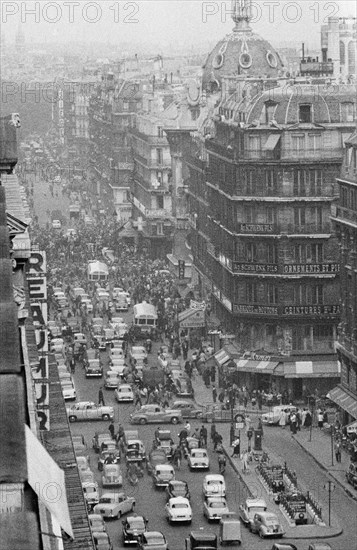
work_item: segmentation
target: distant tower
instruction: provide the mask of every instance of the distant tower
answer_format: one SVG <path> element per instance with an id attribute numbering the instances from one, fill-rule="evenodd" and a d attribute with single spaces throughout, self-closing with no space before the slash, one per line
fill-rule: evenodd
<path id="1" fill-rule="evenodd" d="M 25 55 L 25 37 L 21 26 L 19 23 L 15 39 L 15 42 L 16 50 L 19 60 L 23 60 L 23 59 Z"/>

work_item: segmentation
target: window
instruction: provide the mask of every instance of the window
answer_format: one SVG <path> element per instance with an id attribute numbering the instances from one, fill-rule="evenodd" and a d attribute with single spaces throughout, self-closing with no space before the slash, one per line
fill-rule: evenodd
<path id="1" fill-rule="evenodd" d="M 355 42 L 351 40 L 348 45 L 348 73 L 351 75 L 356 73 L 356 42 Z"/>
<path id="2" fill-rule="evenodd" d="M 157 226 L 157 235 L 164 235 L 163 224 L 162 222 L 158 222 L 156 228 Z"/>
<path id="3" fill-rule="evenodd" d="M 323 222 L 322 215 L 322 210 L 321 206 L 316 206 L 318 207 L 314 207 L 310 210 L 312 210 L 311 215 L 312 213 L 311 219 L 312 217 L 312 222 L 313 222 L 317 231 L 321 231 L 323 226 L 322 220 Z"/>
<path id="4" fill-rule="evenodd" d="M 314 169 L 309 171 L 309 180 L 310 192 L 310 196 L 321 196 L 322 186 L 322 170 Z"/>
<path id="5" fill-rule="evenodd" d="M 316 152 L 320 150 L 321 150 L 322 144 L 322 138 L 321 134 L 313 133 L 315 134 L 309 134 L 309 147 L 311 151 Z"/>
<path id="6" fill-rule="evenodd" d="M 305 215 L 305 207 L 296 207 L 294 210 L 294 223 L 296 228 L 303 227 L 304 227 L 306 222 Z"/>
<path id="7" fill-rule="evenodd" d="M 274 170 L 266 170 L 265 175 L 265 182 L 267 193 L 275 191 L 275 187 Z"/>
<path id="8" fill-rule="evenodd" d="M 345 45 L 343 41 L 340 41 L 339 45 L 340 55 L 340 63 L 341 65 L 345 65 Z"/>
<path id="9" fill-rule="evenodd" d="M 246 283 L 246 297 L 247 303 L 256 303 L 257 301 L 257 291 L 256 284 L 254 283 Z"/>
<path id="10" fill-rule="evenodd" d="M 321 243 L 313 243 L 315 244 L 310 244 L 306 245 L 306 259 L 307 263 L 321 263 L 323 260 L 323 244 Z"/>
<path id="11" fill-rule="evenodd" d="M 274 224 L 276 221 L 276 211 L 275 207 L 271 206 L 268 206 L 266 209 L 266 223 L 270 224 Z"/>
<path id="12" fill-rule="evenodd" d="M 163 172 L 161 170 L 157 170 L 156 173 L 156 178 L 159 183 L 162 184 L 163 180 Z"/>
<path id="13" fill-rule="evenodd" d="M 304 104 L 306 105 L 300 105 L 299 108 L 299 122 L 302 123 L 311 123 L 312 121 L 312 106 L 310 105 Z"/>
<path id="14" fill-rule="evenodd" d="M 274 103 L 266 102 L 265 105 L 265 123 L 268 124 L 274 119 L 274 115 L 276 107 L 276 104 Z"/>
<path id="15" fill-rule="evenodd" d="M 163 195 L 159 195 L 156 197 L 157 207 L 159 209 L 163 209 L 164 207 L 164 199 Z"/>
<path id="16" fill-rule="evenodd" d="M 254 195 L 255 193 L 255 171 L 253 170 L 248 170 L 246 173 L 246 190 L 245 190 L 247 195 Z"/>
<path id="17" fill-rule="evenodd" d="M 354 118 L 354 107 L 355 107 L 353 102 L 343 102 L 345 103 L 341 103 L 341 122 L 353 122 Z"/>
<path id="18" fill-rule="evenodd" d="M 163 137 L 163 128 L 160 126 L 158 126 L 157 129 L 157 133 L 158 137 L 161 137 L 159 138 Z"/>
<path id="19" fill-rule="evenodd" d="M 274 285 L 268 285 L 267 292 L 268 290 L 268 303 L 271 304 L 277 304 L 278 302 L 278 288 Z"/>
<path id="20" fill-rule="evenodd" d="M 298 154 L 303 152 L 305 148 L 305 135 L 303 134 L 297 134 L 292 136 L 292 145 L 293 153 Z"/>
<path id="21" fill-rule="evenodd" d="M 277 250 L 276 245 L 272 244 L 268 244 L 266 247 L 267 258 L 267 262 L 273 264 L 275 264 L 277 261 Z"/>
<path id="22" fill-rule="evenodd" d="M 157 164 L 160 165 L 163 163 L 163 153 L 162 149 L 158 148 L 156 150 L 156 154 Z"/>
<path id="23" fill-rule="evenodd" d="M 253 154 L 258 154 L 260 151 L 260 137 L 258 136 L 249 136 L 249 143 L 248 141 L 249 148 L 249 152 Z"/>
<path id="24" fill-rule="evenodd" d="M 313 286 L 312 287 L 312 295 L 311 293 L 312 300 L 312 304 L 323 304 L 323 285 L 321 284 L 317 284 Z"/>
<path id="25" fill-rule="evenodd" d="M 256 247 L 255 243 L 248 243 L 246 244 L 245 253 L 245 257 L 246 261 L 251 262 L 257 261 L 256 260 Z"/>
<path id="26" fill-rule="evenodd" d="M 294 196 L 305 196 L 306 194 L 306 171 L 304 170 L 297 170 L 295 171 L 294 172 Z"/>
<path id="27" fill-rule="evenodd" d="M 247 223 L 251 223 L 255 222 L 255 217 L 256 219 L 255 212 L 255 207 L 250 205 L 248 205 L 244 208 L 244 212 L 245 220 Z"/>

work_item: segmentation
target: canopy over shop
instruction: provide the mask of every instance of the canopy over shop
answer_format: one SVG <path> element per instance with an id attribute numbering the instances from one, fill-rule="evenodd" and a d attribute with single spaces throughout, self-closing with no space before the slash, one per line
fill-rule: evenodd
<path id="1" fill-rule="evenodd" d="M 108 266 L 104 263 L 98 261 L 94 261 L 88 263 L 87 273 L 89 281 L 93 281 L 106 280 L 108 279 L 109 271 L 109 270 Z"/>
<path id="2" fill-rule="evenodd" d="M 339 406 L 345 414 L 345 422 L 351 422 L 352 419 L 357 419 L 357 402 L 355 396 L 345 388 L 340 385 L 338 385 L 331 390 L 327 395 L 328 398 Z"/>

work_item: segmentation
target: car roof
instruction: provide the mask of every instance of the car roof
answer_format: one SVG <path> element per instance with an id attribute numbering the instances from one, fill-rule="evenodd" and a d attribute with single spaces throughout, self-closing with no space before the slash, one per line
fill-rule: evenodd
<path id="1" fill-rule="evenodd" d="M 146 531 L 144 534 L 147 540 L 155 538 L 162 538 L 164 537 L 163 533 L 162 533 L 158 531 Z"/>
<path id="2" fill-rule="evenodd" d="M 178 497 L 173 497 L 169 499 L 169 503 L 171 504 L 175 504 L 182 503 L 188 504 L 189 502 L 187 498 L 180 496 Z"/>
<path id="3" fill-rule="evenodd" d="M 209 474 L 205 476 L 204 481 L 212 481 L 217 480 L 225 482 L 224 481 L 224 477 L 222 475 L 218 474 Z"/>
<path id="4" fill-rule="evenodd" d="M 209 496 L 211 497 L 206 497 L 206 501 L 209 502 L 224 502 L 226 505 L 226 498 L 222 496 Z"/>
<path id="5" fill-rule="evenodd" d="M 259 499 L 247 498 L 245 502 L 246 506 L 249 507 L 263 507 L 267 508 L 267 505 L 264 499 L 258 498 Z"/>
<path id="6" fill-rule="evenodd" d="M 183 485 L 183 486 L 187 487 L 187 483 L 186 481 L 178 480 L 172 480 L 168 483 L 172 486 L 177 486 L 175 487 L 179 486 Z"/>
<path id="7" fill-rule="evenodd" d="M 164 464 L 159 464 L 154 467 L 157 469 L 171 471 L 173 470 L 173 466 L 172 465 Z"/>

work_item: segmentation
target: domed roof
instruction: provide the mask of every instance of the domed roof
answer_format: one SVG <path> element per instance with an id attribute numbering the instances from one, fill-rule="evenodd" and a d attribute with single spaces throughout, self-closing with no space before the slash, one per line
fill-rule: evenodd
<path id="1" fill-rule="evenodd" d="M 241 75 L 276 78 L 280 74 L 283 69 L 283 64 L 279 55 L 270 43 L 252 31 L 247 25 L 246 27 L 242 28 L 237 27 L 229 34 L 219 42 L 208 56 L 203 66 L 202 89 L 211 92 L 221 86 L 222 77 L 228 76 Z"/>

